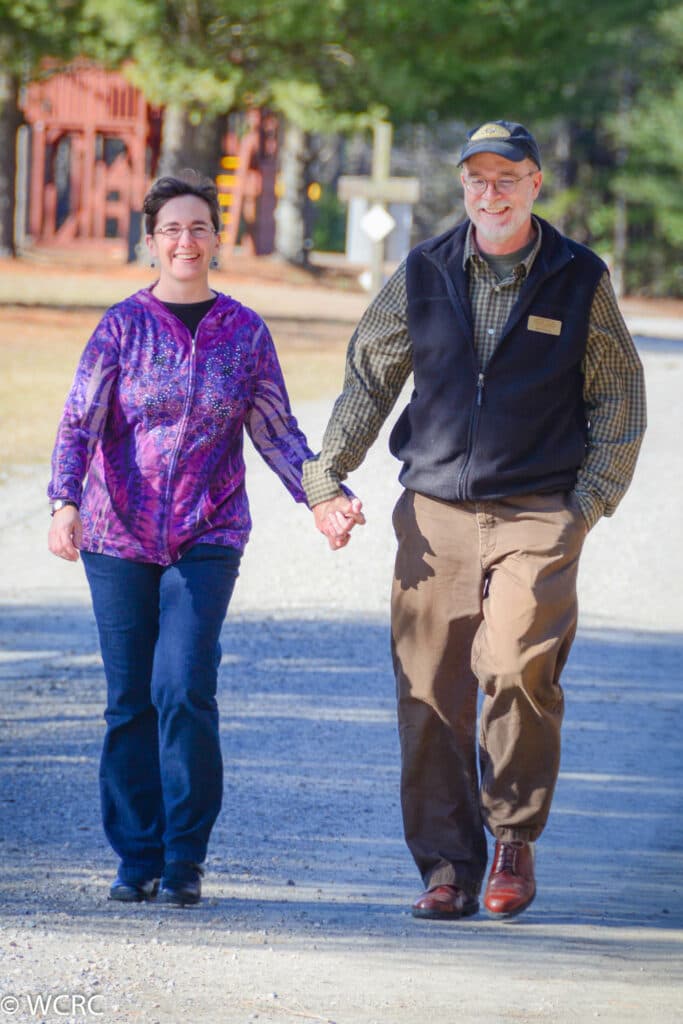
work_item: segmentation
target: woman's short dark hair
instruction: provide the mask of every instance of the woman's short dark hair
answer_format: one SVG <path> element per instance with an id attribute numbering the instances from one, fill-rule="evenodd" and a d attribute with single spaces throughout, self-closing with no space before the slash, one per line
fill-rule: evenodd
<path id="1" fill-rule="evenodd" d="M 205 201 L 209 207 L 211 220 L 214 228 L 218 233 L 221 225 L 220 210 L 216 185 L 212 180 L 191 169 L 184 169 L 176 176 L 164 176 L 155 181 L 144 198 L 143 209 L 145 216 L 145 230 L 148 235 L 153 234 L 158 213 L 168 200 L 179 196 L 188 195 L 195 196 Z"/>

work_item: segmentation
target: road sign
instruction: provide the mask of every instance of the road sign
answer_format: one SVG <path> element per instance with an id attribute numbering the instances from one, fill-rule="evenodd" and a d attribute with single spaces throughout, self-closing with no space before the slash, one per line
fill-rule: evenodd
<path id="1" fill-rule="evenodd" d="M 375 203 L 362 218 L 361 225 L 364 231 L 373 242 L 380 242 L 391 232 L 396 225 L 396 221 L 384 207 L 377 203 Z"/>

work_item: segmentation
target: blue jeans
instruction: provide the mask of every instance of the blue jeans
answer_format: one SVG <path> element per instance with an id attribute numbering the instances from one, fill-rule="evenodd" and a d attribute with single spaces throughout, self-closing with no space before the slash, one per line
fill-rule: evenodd
<path id="1" fill-rule="evenodd" d="M 221 807 L 223 779 L 216 696 L 218 667 L 221 655 L 219 636 L 238 573 L 241 552 L 226 546 L 197 544 L 172 565 L 163 566 L 86 552 L 81 553 L 91 593 L 107 683 L 106 729 L 100 767 L 100 790 L 104 830 L 112 847 L 121 859 L 120 877 L 129 883 L 161 875 L 164 864 L 179 860 L 204 862 L 209 836 Z"/>

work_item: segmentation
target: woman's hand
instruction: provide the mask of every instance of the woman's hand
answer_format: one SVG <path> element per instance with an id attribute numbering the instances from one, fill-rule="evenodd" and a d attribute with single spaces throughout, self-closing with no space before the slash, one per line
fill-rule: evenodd
<path id="1" fill-rule="evenodd" d="M 79 511 L 75 506 L 67 505 L 57 511 L 53 515 L 48 537 L 48 546 L 51 553 L 66 560 L 76 562 L 79 557 L 78 549 L 82 540 L 82 529 Z"/>

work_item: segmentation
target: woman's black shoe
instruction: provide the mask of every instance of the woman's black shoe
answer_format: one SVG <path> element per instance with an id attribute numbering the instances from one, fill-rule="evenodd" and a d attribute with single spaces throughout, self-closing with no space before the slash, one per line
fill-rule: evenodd
<path id="1" fill-rule="evenodd" d="M 192 862 L 178 861 L 169 863 L 165 867 L 158 895 L 158 902 L 182 907 L 197 904 L 201 898 L 201 879 L 204 872 L 200 866 Z"/>
<path id="2" fill-rule="evenodd" d="M 159 886 L 159 879 L 151 879 L 135 883 L 123 881 L 117 878 L 112 885 L 110 889 L 109 896 L 110 900 L 122 902 L 143 902 L 155 899 Z"/>

